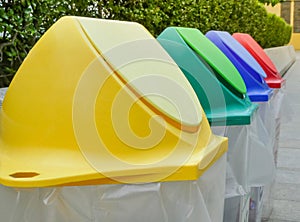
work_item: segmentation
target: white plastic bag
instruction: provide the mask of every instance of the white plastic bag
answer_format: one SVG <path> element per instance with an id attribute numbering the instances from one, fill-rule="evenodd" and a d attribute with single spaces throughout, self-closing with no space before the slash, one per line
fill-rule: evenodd
<path id="1" fill-rule="evenodd" d="M 21 189 L 7 187 L 0 185 L 0 209 L 1 221 L 10 222 L 90 222 L 98 222 L 103 221 L 108 222 L 138 222 L 142 221 L 149 222 L 157 221 L 164 222 L 192 222 L 196 221 L 215 222 L 221 222 L 223 217 L 226 159 L 226 153 L 196 181 L 161 182 L 157 183 L 137 184 L 128 184 L 85 186 Z"/>

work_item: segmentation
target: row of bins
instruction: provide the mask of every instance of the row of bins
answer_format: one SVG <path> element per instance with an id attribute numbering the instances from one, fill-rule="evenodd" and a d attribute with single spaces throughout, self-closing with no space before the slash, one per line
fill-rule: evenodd
<path id="1" fill-rule="evenodd" d="M 68 16 L 60 19 L 48 30 L 32 49 L 16 74 L 8 89 L 2 89 L 0 149 L 0 211 L 3 221 L 110 221 L 203 221 L 207 222 L 232 221 L 261 221 L 263 188 L 272 183 L 275 175 L 280 123 L 280 109 L 284 94 L 283 88 L 285 84 L 271 61 L 259 45 L 250 35 L 241 33 L 230 34 L 222 31 L 209 31 L 205 35 L 195 28 L 168 27 L 155 39 L 144 27 L 137 23 Z"/>

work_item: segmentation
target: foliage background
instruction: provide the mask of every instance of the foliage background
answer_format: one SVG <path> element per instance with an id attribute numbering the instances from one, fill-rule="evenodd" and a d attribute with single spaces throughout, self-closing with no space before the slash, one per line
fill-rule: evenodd
<path id="1" fill-rule="evenodd" d="M 182 26 L 198 28 L 204 33 L 210 30 L 223 30 L 231 33 L 238 32 L 245 32 L 251 35 L 265 48 L 269 47 L 280 46 L 288 43 L 291 35 L 292 28 L 285 23 L 283 19 L 272 14 L 268 14 L 263 5 L 256 0 L 167 0 L 163 1 L 159 0 L 102 0 L 98 1 L 92 0 L 64 0 L 60 1 L 50 0 L 0 0 L 0 88 L 8 85 L 22 62 L 32 47 L 41 36 L 56 20 L 65 15 L 73 15 L 111 19 L 134 21 L 141 23 L 155 36 L 159 35 L 167 26 Z M 274 5 L 283 0 L 259 0 L 262 2 Z"/>

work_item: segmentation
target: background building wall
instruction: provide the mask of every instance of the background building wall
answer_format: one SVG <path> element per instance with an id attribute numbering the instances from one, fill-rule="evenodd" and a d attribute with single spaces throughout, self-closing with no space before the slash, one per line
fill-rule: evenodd
<path id="1" fill-rule="evenodd" d="M 293 33 L 289 44 L 294 46 L 296 50 L 300 50 L 300 0 L 288 0 L 284 2 L 273 7 L 269 5 L 270 6 L 266 6 L 267 11 L 275 14 L 282 17 L 285 21 L 293 26 Z"/>
<path id="2" fill-rule="evenodd" d="M 267 5 L 265 6 L 268 12 L 273 13 L 279 16 L 281 15 L 281 4 L 278 4 L 273 7 L 271 5 Z"/>

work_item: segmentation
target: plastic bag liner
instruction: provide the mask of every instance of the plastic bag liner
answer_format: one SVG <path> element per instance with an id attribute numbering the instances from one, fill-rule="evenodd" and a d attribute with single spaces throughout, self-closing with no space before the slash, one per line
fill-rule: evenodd
<path id="1" fill-rule="evenodd" d="M 157 183 L 139 184 L 128 184 L 108 185 L 86 186 L 62 187 L 41 188 L 23 189 L 0 186 L 0 209 L 1 221 L 18 222 L 68 222 L 70 221 L 91 222 L 106 221 L 115 222 L 166 221 L 179 222 L 186 221 L 190 222 L 194 221 L 219 222 L 223 220 L 224 193 L 225 185 L 226 153 L 196 181 L 161 182 Z"/>
<path id="2" fill-rule="evenodd" d="M 278 89 L 276 90 L 279 95 L 278 101 L 277 103 L 279 107 L 279 111 L 280 122 L 283 123 L 290 123 L 293 119 L 293 117 L 296 111 L 294 110 L 293 106 L 290 105 L 294 103 L 294 102 L 292 98 L 287 95 L 286 90 L 286 85 L 287 84 L 283 85 L 281 89 Z M 280 100 L 281 98 L 281 102 Z"/>
<path id="3" fill-rule="evenodd" d="M 293 115 L 293 113 L 292 109 L 288 103 L 287 99 L 288 99 L 285 92 L 285 85 L 280 89 L 274 89 L 274 93 L 270 101 L 266 103 L 260 103 L 259 106 L 259 114 L 265 127 L 267 130 L 270 138 L 273 138 L 271 146 L 272 146 L 275 164 L 277 165 L 277 155 L 279 146 L 280 128 L 281 122 L 285 122 L 285 123 L 291 120 Z"/>
<path id="4" fill-rule="evenodd" d="M 225 198 L 228 198 L 236 196 L 244 195 L 249 192 L 251 187 L 263 186 L 272 182 L 275 175 L 275 168 L 272 144 L 274 144 L 274 138 L 270 137 L 260 117 L 259 111 L 253 115 L 252 121 L 250 125 L 230 126 L 223 127 L 212 127 L 213 132 L 218 135 L 222 135 L 228 137 L 229 145 L 228 143 L 227 164 L 227 170 L 226 185 Z"/>

